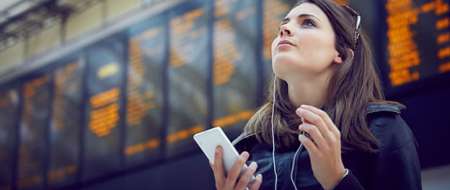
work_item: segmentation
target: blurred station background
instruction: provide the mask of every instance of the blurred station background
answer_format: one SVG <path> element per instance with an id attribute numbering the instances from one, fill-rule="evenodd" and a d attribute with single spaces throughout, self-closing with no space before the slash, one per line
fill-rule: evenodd
<path id="1" fill-rule="evenodd" d="M 214 181 L 207 160 L 193 141 L 192 134 L 215 126 L 222 126 L 231 140 L 237 136 L 245 123 L 266 98 L 267 87 L 272 76 L 270 52 L 270 44 L 277 32 L 280 21 L 296 1 L 291 0 L 18 0 L 0 0 L 0 190 L 39 189 L 213 189 Z M 404 103 L 408 108 L 402 114 L 414 133 L 419 144 L 418 150 L 423 170 L 422 175 L 424 189 L 450 189 L 450 35 L 449 0 L 340 0 L 339 3 L 348 3 L 362 14 L 363 28 L 370 37 L 387 98 Z"/>

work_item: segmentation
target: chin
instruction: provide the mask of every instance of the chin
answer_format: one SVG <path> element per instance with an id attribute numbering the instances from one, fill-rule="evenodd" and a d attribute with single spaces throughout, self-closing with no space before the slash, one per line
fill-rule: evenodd
<path id="1" fill-rule="evenodd" d="M 287 54 L 278 54 L 273 56 L 272 59 L 272 68 L 275 75 L 283 80 L 283 76 L 285 76 L 293 72 L 298 72 L 300 68 L 301 70 L 300 60 L 299 62 L 297 58 L 292 55 L 285 53 Z"/>

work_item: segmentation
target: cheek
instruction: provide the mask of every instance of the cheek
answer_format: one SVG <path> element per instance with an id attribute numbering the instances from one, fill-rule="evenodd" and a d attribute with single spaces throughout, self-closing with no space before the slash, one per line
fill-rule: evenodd
<path id="1" fill-rule="evenodd" d="M 279 41 L 279 36 L 273 40 L 271 48 L 272 52 L 272 67 L 274 72 L 281 77 L 290 73 L 295 73 L 304 72 L 317 74 L 326 70 L 332 62 L 335 56 L 334 35 L 320 30 L 297 30 L 291 39 L 296 40 L 298 47 L 292 51 L 278 52 L 276 44 L 277 45 Z"/>
<path id="2" fill-rule="evenodd" d="M 306 31 L 301 34 L 298 40 L 300 45 L 299 52 L 300 56 L 304 59 L 307 64 L 316 65 L 321 67 L 329 65 L 332 61 L 334 57 L 335 50 L 334 41 L 334 36 L 330 34 L 324 32 L 316 31 L 310 30 L 312 31 Z"/>

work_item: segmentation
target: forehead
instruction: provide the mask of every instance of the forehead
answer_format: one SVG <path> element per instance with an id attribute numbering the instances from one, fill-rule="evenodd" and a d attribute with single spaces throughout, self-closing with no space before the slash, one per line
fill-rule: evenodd
<path id="1" fill-rule="evenodd" d="M 312 15 L 314 16 L 322 22 L 328 21 L 328 19 L 324 12 L 316 5 L 311 3 L 303 3 L 299 5 L 290 10 L 290 11 L 286 16 L 286 18 L 290 18 L 291 19 L 295 18 L 300 15 L 305 14 Z"/>

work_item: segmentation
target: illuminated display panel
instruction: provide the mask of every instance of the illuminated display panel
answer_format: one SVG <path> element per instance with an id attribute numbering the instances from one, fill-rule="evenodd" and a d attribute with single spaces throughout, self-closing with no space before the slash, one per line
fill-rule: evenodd
<path id="1" fill-rule="evenodd" d="M 193 141 L 192 135 L 205 129 L 207 112 L 207 99 L 206 90 L 209 60 L 208 42 L 208 17 L 207 4 L 196 1 L 191 1 L 186 3 L 174 10 L 169 22 L 170 32 L 170 46 L 169 71 L 169 110 L 167 135 L 166 139 L 167 145 L 167 153 L 169 156 L 193 151 L 196 146 Z"/>
<path id="2" fill-rule="evenodd" d="M 18 113 L 19 97 L 17 89 L 5 89 L 0 92 L 0 150 L 0 163 L 2 163 L 0 166 L 0 189 L 3 190 L 11 189 L 12 185 L 12 175 L 14 159 L 13 155 L 13 151 L 15 139 L 15 130 L 17 126 Z"/>
<path id="3" fill-rule="evenodd" d="M 343 4 L 347 4 L 350 2 L 347 0 L 335 0 L 338 4 L 345 5 Z"/>
<path id="4" fill-rule="evenodd" d="M 251 0 L 233 1 L 223 0 L 215 1 L 214 24 L 214 34 L 213 38 L 214 50 L 213 80 L 214 90 L 214 115 L 213 126 L 219 126 L 230 131 L 240 132 L 247 121 L 255 112 L 257 96 L 257 71 L 256 54 L 257 34 L 258 30 L 257 23 L 257 1 Z"/>
<path id="5" fill-rule="evenodd" d="M 46 75 L 24 82 L 22 90 L 23 98 L 24 99 L 20 126 L 20 140 L 19 151 L 17 184 L 19 189 L 41 189 L 44 181 L 44 161 L 46 149 L 46 137 L 45 132 L 48 125 L 50 99 L 50 77 Z"/>
<path id="6" fill-rule="evenodd" d="M 412 82 L 450 72 L 450 33 L 449 0 L 417 0 L 419 1 L 406 0 L 402 1 L 388 0 L 383 2 L 386 13 L 387 37 L 386 41 L 387 60 L 389 83 L 391 89 L 404 86 Z"/>
<path id="7" fill-rule="evenodd" d="M 83 75 L 82 74 L 83 69 L 80 57 L 67 60 L 61 61 L 58 63 L 65 64 L 54 71 L 54 81 L 52 105 L 52 114 L 50 128 L 50 153 L 49 168 L 47 176 L 49 186 L 54 187 L 60 187 L 75 182 L 79 166 L 78 164 L 80 147 L 80 127 L 82 127 L 82 115 L 81 111 L 82 105 L 82 93 L 81 89 Z"/>
<path id="8" fill-rule="evenodd" d="M 127 95 L 127 133 L 125 153 L 127 160 L 127 165 L 131 165 L 139 163 L 146 162 L 160 158 L 160 152 L 162 125 L 163 87 L 163 66 L 165 59 L 167 33 L 164 21 L 160 16 L 138 24 L 129 30 L 130 38 L 128 42 L 128 55 L 129 55 Z"/>
<path id="9" fill-rule="evenodd" d="M 282 0 L 264 0 L 263 3 L 263 55 L 265 75 L 266 84 L 272 83 L 273 77 L 272 65 L 271 58 L 271 45 L 273 40 L 277 35 L 279 30 L 279 26 L 284 17 L 286 16 L 290 9 L 296 2 L 292 0 L 290 1 Z M 267 84 L 264 90 L 267 90 Z"/>
<path id="10" fill-rule="evenodd" d="M 124 50 L 123 43 L 115 38 L 112 37 L 99 43 L 88 49 L 87 54 L 87 64 L 88 68 L 87 85 L 88 96 L 86 105 L 87 122 L 84 137 L 85 142 L 84 153 L 83 179 L 88 179 L 99 176 L 106 173 L 116 171 L 120 166 L 120 146 L 119 121 L 120 97 L 122 94 L 120 87 L 123 81 L 122 72 L 123 74 L 123 54 Z"/>

